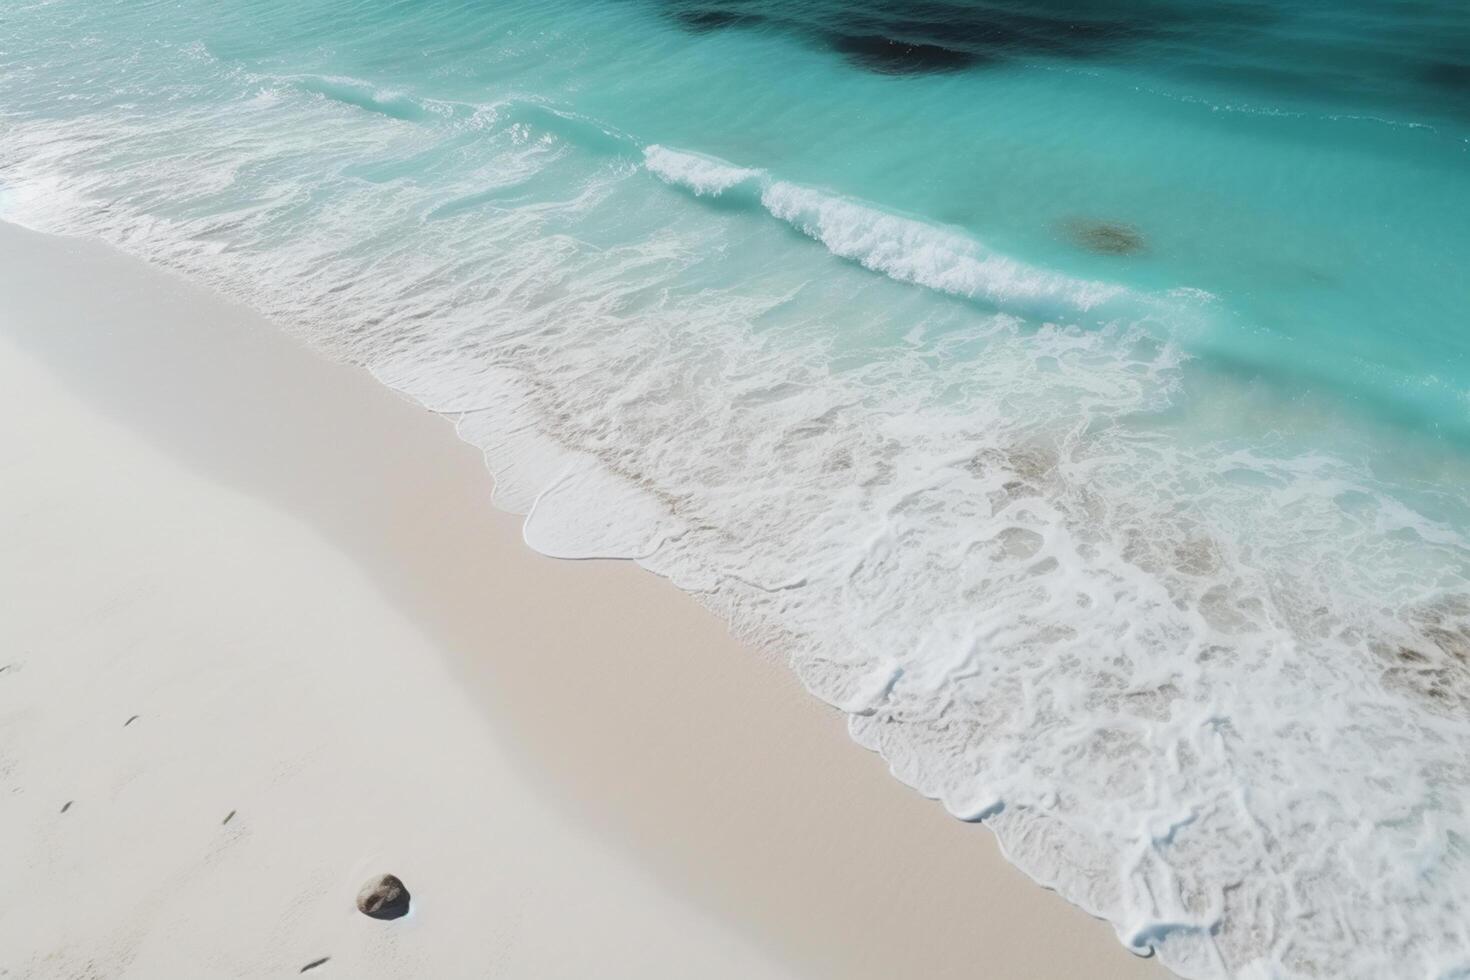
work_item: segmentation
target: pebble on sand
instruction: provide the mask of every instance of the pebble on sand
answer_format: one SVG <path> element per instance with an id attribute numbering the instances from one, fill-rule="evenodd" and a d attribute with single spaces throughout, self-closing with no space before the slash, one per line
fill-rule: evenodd
<path id="1" fill-rule="evenodd" d="M 390 874 L 373 877 L 361 889 L 357 897 L 357 908 L 364 914 L 372 918 L 388 920 L 395 919 L 404 915 L 408 912 L 410 904 L 410 894 L 400 879 Z"/>

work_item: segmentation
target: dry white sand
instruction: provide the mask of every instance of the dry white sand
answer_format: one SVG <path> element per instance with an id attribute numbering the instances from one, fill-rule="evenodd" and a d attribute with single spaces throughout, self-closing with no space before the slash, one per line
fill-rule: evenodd
<path id="1" fill-rule="evenodd" d="M 238 306 L 105 248 L 0 226 L 0 930 L 0 977 L 284 977 L 325 956 L 313 977 L 716 978 L 1162 977 L 1164 970 L 1125 952 L 1107 928 L 1004 864 L 987 830 L 958 822 L 889 777 L 879 759 L 848 742 L 840 716 L 804 694 L 783 666 L 735 644 L 712 616 L 664 582 L 629 564 L 553 562 L 521 545 L 517 520 L 489 507 L 489 475 L 446 423 L 382 389 L 362 371 L 326 362 Z M 352 900 L 364 878 L 384 870 L 402 876 L 415 897 L 410 917 L 385 924 L 358 914 Z"/>

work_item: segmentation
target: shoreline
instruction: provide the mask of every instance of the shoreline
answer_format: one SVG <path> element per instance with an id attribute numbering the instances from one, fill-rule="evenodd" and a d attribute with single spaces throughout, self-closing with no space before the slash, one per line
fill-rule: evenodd
<path id="1" fill-rule="evenodd" d="M 353 368 L 327 361 L 241 306 L 95 242 L 56 238 L 0 224 L 0 342 L 24 353 L 2 355 L 11 441 L 28 447 L 10 466 L 3 580 L 20 614 L 0 626 L 13 668 L 0 674 L 1 787 L 17 801 L 0 819 L 11 847 L 1 868 L 27 902 L 0 917 L 0 946 L 17 976 L 48 975 L 40 964 L 100 962 L 104 975 L 162 976 L 231 954 L 230 975 L 262 975 L 331 955 L 319 974 L 569 976 L 665 975 L 835 977 L 1166 977 L 1164 968 L 1125 951 L 1108 926 L 1041 888 L 1001 858 L 993 834 L 958 820 L 888 775 L 884 761 L 849 741 L 841 714 L 806 694 L 786 666 L 738 645 L 712 613 L 630 562 L 554 561 L 523 546 L 519 517 L 493 509 L 483 460 L 449 425 Z M 351 908 L 359 880 L 381 871 L 401 874 L 420 905 L 409 921 L 373 924 Z M 117 720 L 73 713 L 116 703 L 124 690 L 143 706 L 130 755 Z M 197 641 L 221 630 L 205 609 L 239 630 L 202 655 Z M 71 887 L 96 895 L 62 917 Z M 212 747 L 255 775 L 252 780 L 206 754 Z M 130 888 L 158 899 L 118 909 Z M 117 650 L 100 650 L 99 636 L 126 638 Z M 76 793 L 76 812 L 57 813 L 68 791 Z M 129 860 L 100 863 L 130 846 Z"/>

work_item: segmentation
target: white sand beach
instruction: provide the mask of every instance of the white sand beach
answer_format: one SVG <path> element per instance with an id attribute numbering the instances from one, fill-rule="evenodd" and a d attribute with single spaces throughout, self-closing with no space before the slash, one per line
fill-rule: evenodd
<path id="1" fill-rule="evenodd" d="M 669 584 L 628 563 L 552 561 L 522 545 L 518 518 L 492 509 L 489 473 L 449 424 L 386 390 L 362 370 L 329 362 L 238 305 L 100 245 L 0 225 L 0 799 L 0 978 L 199 978 L 297 975 L 350 978 L 1112 978 L 1165 976 L 1162 967 L 1127 953 L 1110 930 L 1007 865 L 984 826 L 961 823 L 889 776 L 881 760 L 848 741 L 841 715 L 806 695 L 776 656 L 741 648 L 717 619 Z M 369 876 L 396 873 L 414 895 L 411 915 L 388 923 L 359 915 L 353 897 Z"/>

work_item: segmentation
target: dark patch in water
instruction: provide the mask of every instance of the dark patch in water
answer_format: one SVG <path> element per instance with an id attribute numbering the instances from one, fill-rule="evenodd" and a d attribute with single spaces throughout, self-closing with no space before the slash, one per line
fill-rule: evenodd
<path id="1" fill-rule="evenodd" d="M 671 15 L 680 26 L 693 33 L 707 33 L 728 28 L 758 25 L 764 19 L 758 15 L 727 10 L 705 8 L 681 9 L 672 10 Z"/>
<path id="2" fill-rule="evenodd" d="M 1166 72 L 1247 89 L 1251 101 L 1324 97 L 1354 110 L 1375 112 L 1398 103 L 1464 117 L 1470 110 L 1470 3 L 1388 4 L 1353 3 L 1356 12 L 1329 37 L 1297 15 L 1315 0 L 1273 4 L 1250 0 L 1184 3 L 1177 0 L 862 0 L 646 0 L 691 34 L 752 25 L 785 33 L 842 55 L 858 69 L 896 75 L 952 72 L 1007 63 L 1142 59 Z"/>
<path id="3" fill-rule="evenodd" d="M 330 960 L 330 957 L 322 957 L 307 964 L 300 969 L 299 973 L 305 973 L 325 964 Z"/>
<path id="4" fill-rule="evenodd" d="M 1066 223 L 1067 234 L 1075 244 L 1093 253 L 1116 256 L 1137 254 L 1145 251 L 1145 242 L 1139 230 L 1125 224 L 1109 222 L 1100 222 L 1077 219 Z"/>
<path id="5" fill-rule="evenodd" d="M 1423 73 L 1424 80 L 1430 84 L 1439 88 L 1457 92 L 1470 91 L 1470 63 L 1450 62 L 1439 62 L 1427 66 Z"/>
<path id="6" fill-rule="evenodd" d="M 911 43 L 880 36 L 839 36 L 833 40 L 832 47 L 858 66 L 883 74 L 917 74 L 956 71 L 970 66 L 978 60 L 975 55 L 930 44 Z"/>
<path id="7" fill-rule="evenodd" d="M 1188 5 L 1152 0 L 1106 6 L 1083 0 L 1032 0 L 1023 10 L 1005 0 L 807 0 L 800 4 L 770 0 L 657 0 L 674 20 L 693 33 L 756 23 L 791 32 L 843 54 L 857 67 L 888 74 L 949 72 L 1003 60 L 1046 56 L 1079 59 L 1118 54 L 1129 45 L 1152 40 L 1190 44 L 1228 29 L 1257 26 L 1275 17 L 1268 6 L 1241 2 Z"/>

